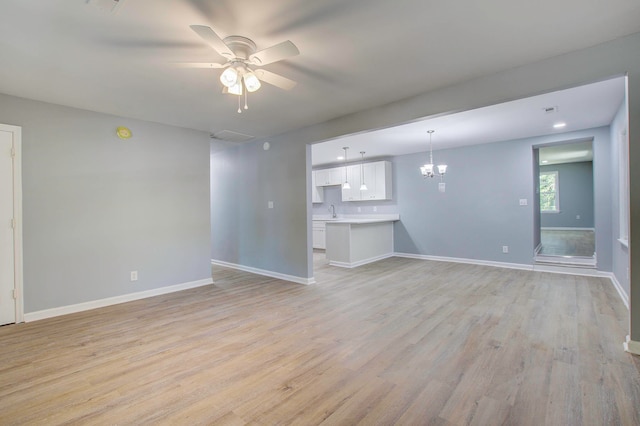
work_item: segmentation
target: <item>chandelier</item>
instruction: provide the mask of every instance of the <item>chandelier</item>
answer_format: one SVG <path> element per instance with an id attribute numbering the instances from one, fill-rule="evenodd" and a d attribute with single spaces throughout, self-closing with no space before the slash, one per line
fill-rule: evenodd
<path id="1" fill-rule="evenodd" d="M 447 168 L 447 164 L 442 164 L 435 166 L 433 161 L 432 142 L 432 134 L 436 131 L 432 130 L 428 130 L 427 133 L 429 133 L 429 141 L 430 147 L 429 152 L 430 156 L 429 159 L 429 163 L 421 167 L 420 168 L 423 177 L 428 178 L 426 177 L 433 178 L 434 176 L 438 176 L 442 179 L 446 172 Z M 434 167 L 437 167 L 437 174 L 435 171 Z"/>

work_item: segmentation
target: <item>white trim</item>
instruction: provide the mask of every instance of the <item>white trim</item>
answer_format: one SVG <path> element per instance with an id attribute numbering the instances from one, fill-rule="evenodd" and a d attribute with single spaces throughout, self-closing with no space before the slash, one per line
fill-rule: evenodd
<path id="1" fill-rule="evenodd" d="M 533 271 L 533 265 L 520 264 L 501 262 L 472 259 L 424 255 L 405 253 L 395 253 L 394 255 L 398 257 L 426 260 L 440 261 L 458 263 L 479 265 L 506 268 L 511 269 L 526 270 Z"/>
<path id="2" fill-rule="evenodd" d="M 230 268 L 247 272 L 279 279 L 305 285 L 315 284 L 315 280 L 313 277 L 307 278 L 299 277 L 256 268 L 246 266 L 238 264 L 231 263 L 219 260 L 212 259 L 211 264 Z"/>
<path id="3" fill-rule="evenodd" d="M 395 256 L 393 253 L 386 254 L 354 262 L 348 262 L 330 261 L 328 265 L 347 268 L 353 268 L 385 259 Z"/>
<path id="4" fill-rule="evenodd" d="M 629 335 L 626 335 L 626 340 L 623 344 L 624 350 L 627 352 L 632 353 L 630 354 L 640 355 L 640 342 L 631 340 Z"/>
<path id="5" fill-rule="evenodd" d="M 624 304 L 629 311 L 629 298 L 624 289 L 619 282 L 616 277 L 614 273 L 609 273 L 610 275 L 609 277 L 621 298 Z"/>
<path id="6" fill-rule="evenodd" d="M 586 227 L 541 227 L 541 230 L 548 230 L 569 231 L 573 230 L 586 231 L 591 231 L 595 232 L 595 228 L 591 227 L 592 228 Z"/>
<path id="7" fill-rule="evenodd" d="M 542 248 L 542 243 L 539 243 L 534 250 L 534 256 L 537 255 L 538 255 Z"/>
<path id="8" fill-rule="evenodd" d="M 627 248 L 629 248 L 629 243 L 628 239 L 627 239 L 620 238 L 616 240 L 623 246 Z"/>
<path id="9" fill-rule="evenodd" d="M 152 289 L 144 291 L 132 293 L 86 302 L 27 313 L 25 315 L 25 322 L 30 322 L 63 315 L 85 311 L 89 310 L 113 305 L 137 300 L 156 296 L 180 291 L 213 284 L 211 278 L 205 279 Z"/>
<path id="10" fill-rule="evenodd" d="M 14 210 L 13 214 L 15 223 L 14 228 L 14 287 L 16 296 L 15 301 L 15 322 L 18 323 L 24 322 L 23 271 L 23 235 L 22 188 L 22 143 L 21 132 L 22 128 L 19 126 L 0 124 L 0 130 L 12 133 L 14 155 L 13 156 L 13 206 Z"/>

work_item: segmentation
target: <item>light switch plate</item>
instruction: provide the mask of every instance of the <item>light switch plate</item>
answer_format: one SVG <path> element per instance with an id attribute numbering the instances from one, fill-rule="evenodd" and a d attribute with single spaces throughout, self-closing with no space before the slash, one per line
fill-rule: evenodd
<path id="1" fill-rule="evenodd" d="M 521 206 L 525 206 L 528 205 L 528 200 L 526 199 L 520 199 L 519 201 L 519 205 Z"/>
<path id="2" fill-rule="evenodd" d="M 444 193 L 446 189 L 446 186 L 444 182 L 441 182 L 438 184 L 438 188 L 439 192 Z"/>
<path id="3" fill-rule="evenodd" d="M 273 209 L 274 207 L 274 202 L 272 201 L 268 201 L 268 207 L 269 209 Z"/>

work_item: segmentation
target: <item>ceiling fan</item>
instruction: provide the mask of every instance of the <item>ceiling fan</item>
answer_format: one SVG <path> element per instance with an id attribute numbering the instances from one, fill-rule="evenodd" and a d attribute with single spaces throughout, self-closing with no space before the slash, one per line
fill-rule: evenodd
<path id="1" fill-rule="evenodd" d="M 292 42 L 288 40 L 262 50 L 256 50 L 256 45 L 251 39 L 241 36 L 232 35 L 222 39 L 209 26 L 195 25 L 189 27 L 212 47 L 216 52 L 226 59 L 226 63 L 181 63 L 181 67 L 192 68 L 202 68 L 225 69 L 220 76 L 220 80 L 224 87 L 223 92 L 240 96 L 245 93 L 245 109 L 249 108 L 246 101 L 247 92 L 256 92 L 261 86 L 261 81 L 285 90 L 291 90 L 297 83 L 281 75 L 259 68 L 263 66 L 300 54 L 299 50 Z M 237 112 L 241 112 L 240 105 Z"/>

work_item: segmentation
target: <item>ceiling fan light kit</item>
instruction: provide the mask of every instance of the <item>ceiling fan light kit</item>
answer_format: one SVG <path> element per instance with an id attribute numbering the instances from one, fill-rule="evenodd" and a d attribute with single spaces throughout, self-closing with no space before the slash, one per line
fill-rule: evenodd
<path id="1" fill-rule="evenodd" d="M 190 28 L 195 32 L 219 54 L 227 59 L 226 63 L 183 63 L 184 67 L 195 68 L 227 68 L 220 74 L 220 80 L 223 85 L 223 93 L 233 94 L 238 96 L 245 95 L 245 109 L 248 109 L 247 100 L 247 92 L 255 92 L 261 88 L 261 81 L 285 90 L 290 90 L 296 85 L 295 81 L 260 68 L 254 68 L 270 64 L 299 54 L 297 47 L 290 41 L 285 41 L 265 49 L 257 51 L 256 45 L 251 39 L 240 36 L 229 36 L 222 39 L 210 27 L 199 25 L 191 25 Z M 237 112 L 241 112 L 240 105 Z"/>

